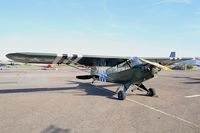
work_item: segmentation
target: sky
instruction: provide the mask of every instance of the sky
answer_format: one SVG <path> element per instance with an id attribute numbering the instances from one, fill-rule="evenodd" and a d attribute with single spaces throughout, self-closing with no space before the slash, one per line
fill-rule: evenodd
<path id="1" fill-rule="evenodd" d="M 42 52 L 64 54 L 86 54 L 101 55 L 124 56 L 163 57 L 167 57 L 171 51 L 176 51 L 179 57 L 193 57 L 200 56 L 200 0 L 0 0 L 0 59 L 5 59 L 5 54 L 12 52 Z"/>

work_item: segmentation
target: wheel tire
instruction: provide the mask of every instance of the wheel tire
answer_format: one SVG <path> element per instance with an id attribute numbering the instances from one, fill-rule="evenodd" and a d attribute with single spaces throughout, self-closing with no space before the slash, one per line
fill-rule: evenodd
<path id="1" fill-rule="evenodd" d="M 149 88 L 147 94 L 148 96 L 152 97 L 156 95 L 155 89 L 151 88 Z"/>
<path id="2" fill-rule="evenodd" d="M 126 97 L 126 93 L 125 92 L 121 90 L 121 91 L 118 92 L 118 99 L 120 100 L 124 100 Z"/>

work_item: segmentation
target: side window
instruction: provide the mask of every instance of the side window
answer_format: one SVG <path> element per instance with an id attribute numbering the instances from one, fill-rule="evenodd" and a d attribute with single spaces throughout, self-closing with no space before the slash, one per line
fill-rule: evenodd
<path id="1" fill-rule="evenodd" d="M 125 62 L 121 64 L 118 66 L 118 71 L 123 71 L 129 69 L 130 67 L 128 64 L 128 62 Z"/>
<path id="2" fill-rule="evenodd" d="M 108 75 L 110 73 L 123 71 L 131 68 L 129 67 L 132 67 L 132 63 L 129 61 L 130 62 L 126 61 L 120 64 L 115 66 L 108 69 L 107 70 Z"/>
<path id="3" fill-rule="evenodd" d="M 118 70 L 117 66 L 113 66 L 115 67 L 112 67 L 108 69 L 107 70 L 108 75 L 110 73 L 118 72 Z"/>

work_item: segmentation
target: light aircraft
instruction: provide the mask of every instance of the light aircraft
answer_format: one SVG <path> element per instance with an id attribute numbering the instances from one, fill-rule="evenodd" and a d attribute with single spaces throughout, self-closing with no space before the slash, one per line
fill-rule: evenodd
<path id="1" fill-rule="evenodd" d="M 121 91 L 117 90 L 118 95 L 118 99 L 123 101 L 126 97 L 126 92 L 129 88 L 131 85 L 135 85 L 139 90 L 143 90 L 147 92 L 146 96 L 155 96 L 156 94 L 154 89 L 152 88 L 147 89 L 143 83 L 143 82 L 152 78 L 162 69 L 167 71 L 171 71 L 171 69 L 167 67 L 162 65 L 170 64 L 185 60 L 188 60 L 192 58 L 184 58 L 180 59 L 175 57 L 175 52 L 171 52 L 170 57 L 164 58 L 153 58 L 125 57 L 105 56 L 101 56 L 87 55 L 81 56 L 75 55 L 69 56 L 65 54 L 61 56 L 57 56 L 56 54 L 41 53 L 36 53 L 25 52 L 21 53 L 11 53 L 6 55 L 8 58 L 13 60 L 17 62 L 27 63 L 31 63 L 54 64 L 65 64 L 69 65 L 74 64 L 80 65 L 91 66 L 90 73 L 91 74 L 86 75 L 76 76 L 77 79 L 90 79 L 106 82 L 117 83 L 122 84 Z M 110 67 L 104 70 L 98 70 L 97 67 L 101 67 L 102 66 L 108 66 Z"/>
<path id="2" fill-rule="evenodd" d="M 6 61 L 1 61 L 0 59 L 0 70 L 3 70 L 3 68 L 9 68 L 16 65 L 15 62 L 11 61 L 10 62 Z"/>

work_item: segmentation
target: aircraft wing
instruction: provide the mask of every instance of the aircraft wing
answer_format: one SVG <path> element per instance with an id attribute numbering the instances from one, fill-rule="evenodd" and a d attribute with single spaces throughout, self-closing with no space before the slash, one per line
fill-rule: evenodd
<path id="1" fill-rule="evenodd" d="M 175 63 L 177 63 L 183 61 L 190 60 L 194 58 L 188 57 L 178 58 L 164 57 L 157 57 L 159 58 L 151 57 L 140 57 L 143 58 L 152 62 L 154 62 L 164 65 L 171 65 Z"/>
<path id="2" fill-rule="evenodd" d="M 88 55 L 84 55 L 80 56 L 76 54 L 71 55 L 65 54 L 64 54 L 61 56 L 58 55 L 54 53 L 37 53 L 25 52 L 22 52 L 18 53 L 10 53 L 6 55 L 7 57 L 8 58 L 15 61 L 16 62 L 29 63 L 48 64 L 77 64 L 87 66 L 114 66 L 123 62 L 131 58 L 132 57 L 124 57 L 110 56 L 106 56 Z M 163 58 L 159 58 L 151 57 L 153 58 L 145 57 L 141 57 L 141 58 L 164 65 L 169 65 L 177 62 L 193 59 L 191 58 L 173 58 L 169 57 Z"/>
<path id="3" fill-rule="evenodd" d="M 48 64 L 77 64 L 87 66 L 113 66 L 121 63 L 129 59 L 131 57 L 124 57 L 110 56 L 106 56 L 88 55 L 82 55 L 82 56 L 75 54 L 72 55 L 64 54 L 61 56 L 58 55 L 54 53 L 36 53 L 26 52 L 22 52 L 20 53 L 10 53 L 6 55 L 7 57 L 8 58 L 17 62 L 25 63 L 29 63 Z"/>

